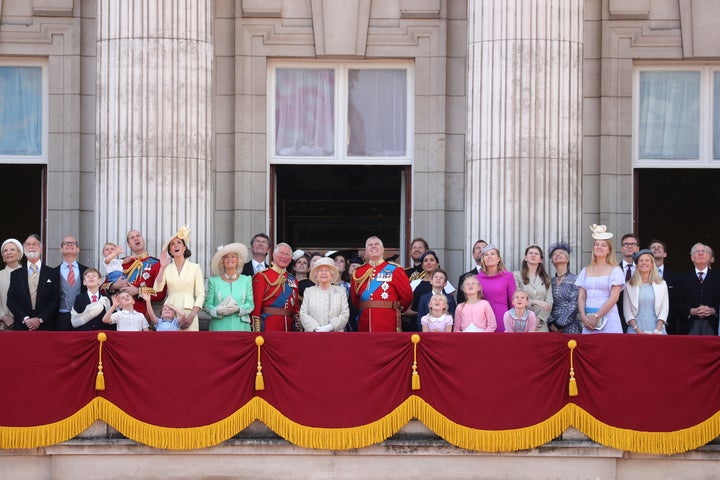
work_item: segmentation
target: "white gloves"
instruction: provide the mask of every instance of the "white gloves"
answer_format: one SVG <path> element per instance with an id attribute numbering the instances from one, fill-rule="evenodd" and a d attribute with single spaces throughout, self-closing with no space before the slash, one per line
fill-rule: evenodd
<path id="1" fill-rule="evenodd" d="M 326 324 L 328 325 L 321 326 L 315 329 L 316 332 L 332 332 L 334 329 L 332 324 Z"/>
<path id="2" fill-rule="evenodd" d="M 237 304 L 233 305 L 221 305 L 216 308 L 216 311 L 219 316 L 226 316 L 234 313 L 239 311 L 239 308 Z"/>

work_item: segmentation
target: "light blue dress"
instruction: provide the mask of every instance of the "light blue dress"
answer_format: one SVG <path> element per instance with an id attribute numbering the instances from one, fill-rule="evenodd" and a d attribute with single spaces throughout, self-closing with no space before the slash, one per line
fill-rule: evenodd
<path id="1" fill-rule="evenodd" d="M 617 285 L 624 286 L 625 278 L 622 270 L 618 267 L 614 267 L 608 276 L 587 276 L 586 267 L 581 271 L 577 278 L 575 285 L 584 289 L 586 293 L 586 308 L 599 308 L 609 299 L 611 288 Z M 607 323 L 603 329 L 599 330 L 589 330 L 583 326 L 582 334 L 607 333 L 622 333 L 622 327 L 617 305 L 613 305 L 611 309 L 605 316 Z"/>
<path id="2" fill-rule="evenodd" d="M 652 285 L 643 283 L 639 288 L 638 299 L 638 313 L 635 319 L 638 326 L 642 332 L 653 332 L 656 328 L 658 316 L 655 313 L 655 293 Z M 637 333 L 629 324 L 627 328 L 627 333 L 632 334 Z M 666 334 L 664 324 L 662 328 L 662 333 Z"/>

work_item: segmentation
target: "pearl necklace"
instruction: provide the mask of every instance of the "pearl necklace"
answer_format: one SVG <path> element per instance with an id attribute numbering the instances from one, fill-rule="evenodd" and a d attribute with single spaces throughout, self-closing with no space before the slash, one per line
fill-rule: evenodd
<path id="1" fill-rule="evenodd" d="M 223 279 L 227 281 L 234 281 L 238 279 L 239 278 L 239 274 L 236 272 L 235 274 L 231 275 L 230 276 L 224 273 L 222 275 Z"/>

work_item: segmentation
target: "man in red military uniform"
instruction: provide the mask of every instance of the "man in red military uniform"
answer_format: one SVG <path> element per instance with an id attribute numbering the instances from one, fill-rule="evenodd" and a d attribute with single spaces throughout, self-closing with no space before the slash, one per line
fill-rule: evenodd
<path id="1" fill-rule="evenodd" d="M 358 331 L 373 332 L 388 332 L 401 331 L 400 313 L 407 309 L 413 300 L 413 295 L 409 280 L 402 267 L 384 260 L 384 247 L 382 241 L 377 237 L 373 236 L 366 239 L 366 254 L 368 262 L 354 271 L 351 280 L 351 301 L 360 311 L 358 322 Z"/>
<path id="2" fill-rule="evenodd" d="M 143 293 L 149 293 L 153 302 L 162 301 L 167 293 L 164 287 L 162 291 L 157 292 L 152 288 L 161 266 L 158 259 L 149 255 L 146 249 L 146 243 L 141 233 L 136 230 L 130 230 L 127 236 L 127 241 L 132 254 L 122 260 L 123 276 L 113 283 L 103 283 L 102 290 L 110 294 L 121 292 L 131 293 L 135 301 L 134 309 L 147 316 L 146 302 L 138 296 Z"/>
<path id="3" fill-rule="evenodd" d="M 287 243 L 279 243 L 273 250 L 271 267 L 256 273 L 253 277 L 252 281 L 254 304 L 254 309 L 252 313 L 254 331 L 283 331 L 290 332 L 295 330 L 295 319 L 299 311 L 299 306 L 297 284 L 295 277 L 289 274 L 286 270 L 292 259 L 292 249 Z"/>

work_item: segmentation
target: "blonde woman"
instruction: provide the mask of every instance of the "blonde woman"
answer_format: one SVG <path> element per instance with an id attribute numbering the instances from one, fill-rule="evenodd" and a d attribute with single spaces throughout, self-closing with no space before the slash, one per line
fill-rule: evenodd
<path id="1" fill-rule="evenodd" d="M 666 334 L 665 325 L 668 313 L 669 305 L 667 285 L 658 272 L 652 252 L 648 249 L 644 249 L 634 254 L 635 272 L 625 287 L 625 292 L 623 296 L 623 302 L 624 314 L 628 324 L 627 333 L 634 334 Z"/>
<path id="2" fill-rule="evenodd" d="M 583 328 L 582 334 L 599 333 L 623 333 L 619 314 L 616 304 L 625 282 L 625 278 L 622 271 L 619 267 L 613 253 L 613 246 L 611 240 L 613 234 L 606 231 L 605 225 L 591 225 L 594 240 L 591 264 L 581 271 L 575 283 L 578 287 L 578 308 Z"/>

